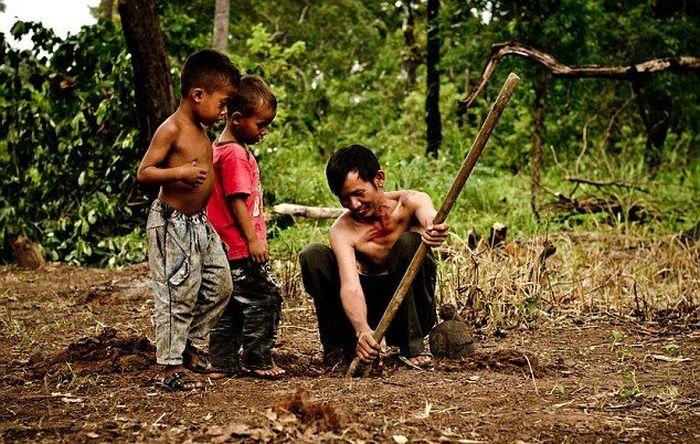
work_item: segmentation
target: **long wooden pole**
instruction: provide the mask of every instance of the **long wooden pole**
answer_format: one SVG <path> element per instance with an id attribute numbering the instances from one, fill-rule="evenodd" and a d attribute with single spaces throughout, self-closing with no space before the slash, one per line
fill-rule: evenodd
<path id="1" fill-rule="evenodd" d="M 454 205 L 460 193 L 472 171 L 492 132 L 503 111 L 511 97 L 520 79 L 516 74 L 510 73 L 504 84 L 485 121 L 478 133 L 472 146 L 434 219 L 434 224 L 443 223 Z M 376 342 L 380 343 L 389 325 L 397 312 L 425 258 L 429 248 L 426 244 L 421 243 L 406 271 L 374 332 L 373 337 Z M 356 357 L 348 368 L 347 375 L 354 376 L 361 361 Z"/>

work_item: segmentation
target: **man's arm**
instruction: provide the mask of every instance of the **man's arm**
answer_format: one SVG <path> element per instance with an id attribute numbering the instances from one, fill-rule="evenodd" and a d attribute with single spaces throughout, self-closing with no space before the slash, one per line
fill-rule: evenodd
<path id="1" fill-rule="evenodd" d="M 137 173 L 137 181 L 143 184 L 150 184 L 159 185 L 170 182 L 179 181 L 183 181 L 195 187 L 201 185 L 206 179 L 207 170 L 197 166 L 197 161 L 176 167 L 166 168 L 161 167 L 177 138 L 179 134 L 179 130 L 175 124 L 166 122 L 157 129 L 145 154 L 139 166 Z"/>
<path id="2" fill-rule="evenodd" d="M 340 292 L 341 303 L 358 337 L 357 356 L 366 362 L 371 362 L 379 355 L 380 347 L 373 337 L 373 331 L 370 327 L 367 320 L 367 308 L 357 269 L 354 248 L 348 237 L 349 233 L 343 229 L 341 221 L 341 226 L 335 226 L 331 229 L 330 238 L 330 243 L 337 260 L 341 285 Z"/>
<path id="3" fill-rule="evenodd" d="M 439 247 L 445 240 L 448 233 L 449 227 L 446 223 L 438 224 L 434 224 L 433 221 L 437 213 L 429 195 L 425 193 L 417 191 L 408 191 L 406 198 L 407 205 L 414 215 L 414 216 L 424 229 L 422 234 L 423 242 L 432 247 Z"/>
<path id="4" fill-rule="evenodd" d="M 251 260 L 255 263 L 266 263 L 269 259 L 269 254 L 266 244 L 258 236 L 253 226 L 251 217 L 245 203 L 246 194 L 236 194 L 231 196 L 227 199 L 235 220 L 247 242 Z"/>

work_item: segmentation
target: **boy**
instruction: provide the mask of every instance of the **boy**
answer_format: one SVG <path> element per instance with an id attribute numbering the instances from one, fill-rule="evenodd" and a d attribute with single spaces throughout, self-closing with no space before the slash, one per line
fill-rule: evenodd
<path id="1" fill-rule="evenodd" d="M 181 100 L 178 108 L 156 131 L 138 170 L 137 179 L 141 184 L 160 185 L 159 197 L 151 205 L 147 225 L 149 265 L 155 296 L 156 362 L 165 366 L 160 385 L 170 391 L 191 390 L 203 387 L 204 383 L 191 373 L 209 373 L 212 367 L 193 344 L 191 340 L 204 340 L 225 307 L 232 288 L 225 252 L 221 240 L 206 218 L 204 211 L 214 184 L 211 143 L 204 128 L 224 117 L 227 103 L 236 94 L 240 77 L 239 71 L 225 55 L 211 50 L 203 50 L 189 56 L 184 65 L 181 78 Z"/>
<path id="2" fill-rule="evenodd" d="M 215 144 L 214 155 L 215 182 L 212 197 L 207 208 L 207 213 L 214 227 L 228 247 L 228 258 L 234 286 L 234 291 L 222 316 L 211 332 L 209 350 L 212 365 L 225 375 L 232 376 L 240 372 L 251 376 L 273 379 L 282 377 L 286 372 L 273 363 L 271 352 L 275 338 L 275 331 L 279 321 L 282 298 L 267 263 L 269 259 L 258 165 L 248 145 L 258 143 L 267 133 L 267 127 L 276 117 L 276 98 L 266 83 L 256 76 L 248 75 L 241 79 L 238 94 L 229 104 L 227 125 Z M 243 346 L 242 365 L 238 362 L 238 351 Z"/>

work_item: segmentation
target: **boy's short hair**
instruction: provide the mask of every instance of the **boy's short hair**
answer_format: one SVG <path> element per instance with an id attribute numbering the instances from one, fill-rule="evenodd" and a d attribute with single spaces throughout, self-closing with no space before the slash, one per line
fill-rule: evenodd
<path id="1" fill-rule="evenodd" d="M 184 97 L 188 94 L 191 88 L 197 87 L 201 87 L 209 92 L 231 85 L 238 87 L 241 77 L 240 72 L 227 56 L 220 52 L 210 49 L 206 49 L 194 53 L 188 56 L 184 64 L 181 75 L 181 95 Z"/>
<path id="2" fill-rule="evenodd" d="M 245 117 L 252 115 L 259 107 L 260 101 L 272 111 L 276 111 L 277 105 L 277 100 L 269 85 L 259 77 L 254 75 L 244 75 L 240 81 L 237 95 L 231 99 L 228 105 L 228 116 L 230 117 L 234 112 L 238 112 Z"/>
<path id="3" fill-rule="evenodd" d="M 336 196 L 340 195 L 343 185 L 348 174 L 352 172 L 357 172 L 359 177 L 364 181 L 371 182 L 376 176 L 381 167 L 375 154 L 367 147 L 358 144 L 354 144 L 340 149 L 331 155 L 326 168 L 326 175 L 330 189 Z"/>

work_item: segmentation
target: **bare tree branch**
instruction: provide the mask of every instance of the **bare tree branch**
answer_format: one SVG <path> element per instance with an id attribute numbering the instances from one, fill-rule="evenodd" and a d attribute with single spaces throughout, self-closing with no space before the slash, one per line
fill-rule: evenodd
<path id="1" fill-rule="evenodd" d="M 590 65 L 578 67 L 572 67 L 562 64 L 551 55 L 517 42 L 507 42 L 493 45 L 491 49 L 491 57 L 484 68 L 480 77 L 466 97 L 458 102 L 458 114 L 463 114 L 476 98 L 487 83 L 501 59 L 507 56 L 517 56 L 534 61 L 546 68 L 553 77 L 566 78 L 603 78 L 617 80 L 632 80 L 666 71 L 675 72 L 700 72 L 700 58 L 696 57 L 684 56 L 677 58 L 667 58 L 655 59 L 636 64 L 621 66 L 606 66 Z"/>

